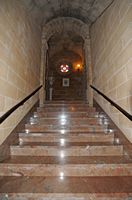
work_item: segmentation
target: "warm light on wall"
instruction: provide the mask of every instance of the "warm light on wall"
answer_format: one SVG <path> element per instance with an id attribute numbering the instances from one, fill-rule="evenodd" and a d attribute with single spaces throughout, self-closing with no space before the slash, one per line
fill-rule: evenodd
<path id="1" fill-rule="evenodd" d="M 77 63 L 73 65 L 74 71 L 82 71 L 83 69 L 83 68 L 82 64 L 78 63 Z"/>
<path id="2" fill-rule="evenodd" d="M 80 68 L 82 66 L 79 64 L 77 64 L 77 67 Z"/>

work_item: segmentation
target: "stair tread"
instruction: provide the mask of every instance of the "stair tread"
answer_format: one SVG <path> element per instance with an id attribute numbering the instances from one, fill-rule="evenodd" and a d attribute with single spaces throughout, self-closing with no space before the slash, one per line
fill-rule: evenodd
<path id="1" fill-rule="evenodd" d="M 28 123 L 27 122 L 26 127 L 39 127 L 37 128 L 46 127 L 52 127 L 60 129 L 59 128 L 59 127 L 63 127 L 68 129 L 69 128 L 75 128 L 79 127 L 86 128 L 84 127 L 93 128 L 101 128 L 103 132 L 103 127 L 102 129 L 101 125 L 97 124 L 93 125 L 94 124 L 74 124 L 76 125 L 68 124 L 68 125 L 54 124 L 50 123 L 52 124 L 38 124 L 40 123 L 36 124 L 32 124 Z"/>
<path id="2" fill-rule="evenodd" d="M 53 113 L 57 113 L 62 114 L 60 113 L 65 112 L 65 114 L 74 114 L 83 113 L 91 115 L 97 114 L 99 112 L 95 111 L 89 111 L 85 109 L 79 110 L 74 111 L 76 110 L 70 110 L 66 109 L 68 110 L 64 109 L 66 110 L 61 109 L 59 110 L 51 108 L 52 109 L 48 109 L 44 108 L 46 109 L 38 110 L 37 113 L 48 114 L 46 113 L 52 114 Z"/>
<path id="3" fill-rule="evenodd" d="M 114 193 L 99 193 L 95 192 L 97 193 L 8 193 L 8 195 L 7 196 L 4 192 L 3 195 L 1 192 L 0 197 L 1 198 L 9 197 L 10 200 L 44 200 L 78 200 L 88 200 L 92 199 L 97 200 L 131 200 L 132 198 L 132 193 L 122 192 L 124 193 L 118 193 L 120 192 Z"/>
<path id="4" fill-rule="evenodd" d="M 50 141 L 52 142 L 24 142 L 20 145 L 21 147 L 24 146 L 22 147 L 27 146 L 47 146 L 51 147 L 49 146 L 53 147 L 51 146 L 55 147 L 59 147 L 58 148 L 63 146 L 66 148 L 69 147 L 75 147 L 73 146 L 77 147 L 75 146 L 87 147 L 88 145 L 93 146 L 97 146 L 95 145 L 99 146 L 103 146 L 105 145 L 109 146 L 113 146 L 113 142 L 65 142 L 65 143 L 64 145 L 60 142 L 54 142 Z"/>
<path id="5" fill-rule="evenodd" d="M 126 177 L 64 177 L 64 179 L 60 177 L 22 177 L 24 176 L 18 177 L 9 177 L 3 176 L 5 177 L 0 177 L 0 183 L 1 187 L 0 188 L 0 193 L 52 193 L 125 193 L 132 193 L 132 177 L 124 176 Z"/>
<path id="6" fill-rule="evenodd" d="M 91 119 L 92 120 L 96 122 L 99 122 L 96 120 L 99 120 L 95 117 L 90 116 L 92 117 L 88 116 L 90 117 L 79 117 L 81 116 L 77 117 L 78 116 L 74 117 L 70 118 L 71 117 L 65 116 L 68 117 L 68 121 L 72 120 L 73 121 L 79 120 L 80 121 L 88 121 L 88 123 Z M 38 118 L 38 122 L 45 120 L 48 121 L 53 121 L 51 120 L 56 121 L 60 120 L 60 117 L 56 118 L 55 116 L 52 116 L 48 118 L 46 117 L 40 117 Z"/>
<path id="7" fill-rule="evenodd" d="M 104 156 L 112 156 L 114 155 L 119 156 L 123 155 L 123 146 L 121 145 L 115 146 L 117 145 L 106 146 L 108 145 L 96 146 L 90 146 L 88 145 L 84 147 L 85 146 L 72 146 L 68 147 L 48 146 L 27 146 L 13 145 L 15 146 L 11 146 L 11 155 L 21 155 L 46 156 L 58 156 L 62 157 L 67 156 Z"/>
<path id="8" fill-rule="evenodd" d="M 111 144 L 109 145 L 105 144 L 107 145 L 98 145 L 100 144 L 96 145 L 92 145 L 86 146 L 88 145 L 83 146 L 85 145 L 70 146 L 64 147 L 66 146 L 52 146 L 46 145 L 48 146 L 38 145 L 31 145 L 30 141 L 28 144 L 30 145 L 21 145 L 17 144 L 11 145 L 11 148 L 22 148 L 20 149 L 27 148 L 38 148 L 45 149 L 43 148 L 59 149 L 57 150 L 63 149 L 67 150 L 68 149 L 73 149 L 71 148 L 76 149 L 84 149 L 88 150 L 89 148 L 93 149 L 95 148 L 97 149 L 110 147 L 117 148 L 117 149 L 121 147 L 122 147 L 124 146 L 120 144 L 118 145 Z"/>
<path id="9" fill-rule="evenodd" d="M 82 117 L 96 117 L 98 114 L 98 112 L 95 112 L 89 113 L 85 111 L 81 112 L 83 111 L 79 112 L 65 112 L 65 116 L 66 114 L 68 118 L 70 118 L 77 117 L 75 118 Z M 46 112 L 35 112 L 35 113 L 38 117 L 42 117 L 51 118 L 51 116 L 55 118 L 60 118 L 60 117 L 62 114 L 62 112 L 55 112 L 57 111 L 48 112 L 44 111 Z"/>
<path id="10" fill-rule="evenodd" d="M 28 128 L 30 132 L 46 132 L 44 131 L 48 132 L 46 131 L 59 132 L 61 128 L 62 129 L 66 129 L 67 131 L 78 132 L 103 132 L 104 130 L 104 128 L 100 126 L 98 126 L 78 125 L 72 126 L 68 125 L 70 126 L 58 125 L 45 125 L 39 126 L 34 124 L 34 125 L 27 124 L 26 127 L 27 130 Z"/>
<path id="11" fill-rule="evenodd" d="M 132 163 L 132 159 L 131 159 L 126 156 L 100 156 L 96 157 L 96 156 L 91 157 L 83 156 L 78 157 L 74 156 L 68 156 L 63 159 L 60 159 L 60 157 L 54 156 L 11 156 L 11 157 L 3 161 L 2 163 L 6 163 L 27 164 L 111 164 L 111 163 L 115 164 L 119 164 L 124 163 L 124 164 L 128 163 Z"/>
<path id="12" fill-rule="evenodd" d="M 38 124 L 26 124 L 25 130 L 19 133 L 20 145 L 17 143 L 11 146 L 11 157 L 0 163 L 0 193 L 14 193 L 17 197 L 17 194 L 30 195 L 43 195 L 54 194 L 75 195 L 94 195 L 95 199 L 101 196 L 120 195 L 121 199 L 123 200 L 124 195 L 127 197 L 132 194 L 132 160 L 124 149 L 122 144 L 115 142 L 114 137 L 114 133 L 106 134 L 105 131 L 106 127 L 99 124 L 97 116 L 98 114 L 95 109 L 90 107 L 83 101 L 53 101 L 51 102 L 47 101 L 45 105 L 37 109 L 38 111 L 33 114 L 37 116 L 36 121 L 38 120 Z M 59 120 L 63 114 L 67 115 L 67 121 L 68 125 L 60 124 Z M 37 196 L 28 199 L 44 199 Z M 17 200 L 16 196 L 13 200 Z M 79 140 L 82 138 L 83 136 L 83 140 Z M 109 199 L 107 197 L 103 199 Z"/>
<path id="13" fill-rule="evenodd" d="M 100 137 L 102 135 L 107 135 L 105 132 L 101 131 L 96 132 L 92 132 L 88 131 L 89 132 L 83 132 L 83 131 L 81 132 L 69 130 L 64 130 L 64 133 L 62 133 L 62 130 L 64 129 L 61 129 L 57 131 L 35 131 L 37 132 L 33 131 L 33 132 L 29 130 L 29 131 L 27 134 L 25 130 L 18 133 L 22 135 L 22 133 L 25 137 L 25 135 L 28 136 L 32 134 L 36 134 L 37 136 L 37 133 L 39 137 L 40 135 L 38 134 L 44 134 L 42 135 L 48 134 L 53 135 L 51 134 L 56 135 L 63 136 L 61 135 L 66 136 L 70 136 L 71 134 L 76 136 L 79 135 L 98 135 L 99 133 Z M 110 133 L 111 135 L 114 133 Z"/>

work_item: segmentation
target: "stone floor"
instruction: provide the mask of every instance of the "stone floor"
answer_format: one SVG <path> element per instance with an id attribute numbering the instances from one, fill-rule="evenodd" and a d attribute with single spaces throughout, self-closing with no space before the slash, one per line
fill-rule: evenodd
<path id="1" fill-rule="evenodd" d="M 10 147 L 11 153 L 11 157 L 0 163 L 0 200 L 50 200 L 58 200 L 60 199 L 67 200 L 132 200 L 132 169 L 131 144 L 127 141 L 121 140 L 113 130 L 109 130 L 107 123 L 102 122 L 98 112 L 93 108 L 89 108 L 85 102 L 78 101 L 66 102 L 48 102 L 42 107 L 38 108 L 27 124 L 25 124 L 25 129 L 19 133 L 19 142 Z"/>

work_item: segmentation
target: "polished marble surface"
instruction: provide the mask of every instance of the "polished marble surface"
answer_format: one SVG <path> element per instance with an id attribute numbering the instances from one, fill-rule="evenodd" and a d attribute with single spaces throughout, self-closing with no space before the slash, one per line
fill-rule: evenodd
<path id="1" fill-rule="evenodd" d="M 80 146 L 62 147 L 43 146 L 11 146 L 11 155 L 17 155 L 42 156 L 59 156 L 62 158 L 66 156 L 112 156 L 114 155 L 119 156 L 123 155 L 123 147 L 122 145 L 114 146 L 115 145 L 107 146 L 89 146 L 89 145 L 85 147 Z"/>
<path id="2" fill-rule="evenodd" d="M 115 131 L 107 131 L 107 125 L 99 118 L 95 108 L 90 108 L 83 102 L 77 101 L 79 102 L 46 102 L 46 104 L 38 110 L 26 125 L 24 130 L 19 134 L 19 142 L 11 146 L 11 157 L 0 163 L 0 197 L 5 194 L 9 195 L 9 200 L 61 200 L 59 199 L 68 200 L 125 200 L 132 197 L 132 170 L 131 145 L 127 144 L 124 150 L 123 140 L 120 140 L 118 134 L 115 134 Z"/>
<path id="3" fill-rule="evenodd" d="M 47 176 L 45 177 L 54 176 L 61 176 L 62 173 L 63 178 L 66 177 L 85 177 L 104 176 L 132 176 L 132 165 L 131 163 L 123 164 L 113 164 L 98 164 L 62 164 L 64 165 L 56 164 L 14 164 L 2 163 L 4 164 L 0 164 L 0 176 Z"/>
<path id="4" fill-rule="evenodd" d="M 27 156 L 12 156 L 9 158 L 3 161 L 2 163 L 22 164 L 61 164 L 59 165 L 68 164 L 113 164 L 132 163 L 132 159 L 131 159 L 127 156 L 123 155 L 123 156 L 90 156 L 92 157 L 82 156 L 79 157 L 75 156 L 66 156 L 62 159 L 58 156 Z"/>
<path id="5" fill-rule="evenodd" d="M 61 126 L 57 125 L 41 125 L 31 124 L 27 124 L 26 126 L 26 130 L 27 129 L 31 132 L 45 132 L 50 131 L 55 132 L 59 132 L 60 130 L 61 129 L 74 132 L 101 132 L 105 129 L 103 127 L 95 125 L 94 126 L 90 125 L 78 125 L 74 126 L 60 125 Z"/>
<path id="6" fill-rule="evenodd" d="M 43 200 L 76 200 L 131 200 L 132 198 L 132 194 L 130 193 L 109 193 L 111 194 L 105 193 L 72 193 L 46 193 L 48 194 L 40 193 L 36 193 L 38 194 L 32 193 L 13 193 L 9 194 L 1 194 L 0 197 L 8 197 L 9 199 L 10 200 Z"/>
<path id="7" fill-rule="evenodd" d="M 20 133 L 19 135 L 19 139 L 22 144 L 26 142 L 59 142 L 60 144 L 62 143 L 62 139 L 64 139 L 64 143 L 71 143 L 76 142 L 80 143 L 84 142 L 85 145 L 88 142 L 96 142 L 101 143 L 103 142 L 114 143 L 114 134 L 97 133 L 91 134 L 93 133 L 86 134 L 88 133 L 69 133 L 64 131 L 64 133 L 60 131 L 61 132 L 55 133 L 56 132 L 52 133 L 53 132 L 49 133 Z"/>
<path id="8" fill-rule="evenodd" d="M 101 193 L 128 193 L 132 193 L 132 177 L 126 177 L 128 176 L 120 177 L 116 177 L 118 176 L 112 177 L 65 177 L 62 180 L 61 175 L 57 177 L 44 177 L 46 176 L 40 177 L 27 177 L 22 176 L 20 177 L 0 177 L 0 185 L 1 185 L 0 189 L 0 193 L 30 193 Z"/>
<path id="9" fill-rule="evenodd" d="M 80 112 L 82 111 L 77 111 L 79 112 L 65 112 L 65 114 L 68 118 L 75 117 L 75 118 L 79 118 L 82 117 L 80 118 L 89 117 L 94 117 L 98 115 L 98 112 L 94 111 L 96 112 L 91 112 L 91 113 L 84 111 Z M 35 115 L 39 117 L 52 118 L 60 118 L 61 115 L 64 114 L 63 112 L 58 112 L 53 110 L 52 112 L 38 112 L 36 113 L 35 111 Z"/>

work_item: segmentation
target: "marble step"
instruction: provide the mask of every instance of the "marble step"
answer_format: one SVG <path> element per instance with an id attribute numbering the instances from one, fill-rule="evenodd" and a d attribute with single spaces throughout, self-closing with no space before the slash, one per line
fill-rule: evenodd
<path id="1" fill-rule="evenodd" d="M 68 90 L 66 89 L 62 89 L 58 90 L 57 86 L 56 88 L 54 88 L 53 92 L 53 96 L 61 96 L 62 98 L 63 94 L 65 96 L 70 96 L 71 95 L 71 98 L 74 98 L 83 94 L 83 91 L 80 89 L 78 92 L 76 87 L 75 87 L 71 89 L 72 88 L 68 88 Z M 74 95 L 73 97 L 72 95 L 73 93 Z"/>
<path id="2" fill-rule="evenodd" d="M 75 193 L 77 194 L 73 193 L 68 194 L 66 193 L 61 194 L 59 193 L 52 193 L 54 194 L 49 193 L 45 194 L 41 193 L 14 193 L 4 194 L 6 193 L 0 194 L 0 196 L 1 200 L 5 200 L 3 199 L 10 200 L 44 200 L 132 200 L 132 193 L 127 193 L 123 192 L 125 193 L 102 193 L 104 194 L 100 193 Z"/>
<path id="3" fill-rule="evenodd" d="M 19 144 L 21 147 L 26 146 L 32 146 L 30 147 L 37 146 L 42 146 L 57 147 L 66 147 L 64 148 L 73 147 L 77 147 L 79 146 L 87 148 L 85 147 L 90 146 L 110 146 L 114 144 L 115 143 L 109 142 L 66 142 L 64 141 L 66 140 L 62 139 L 58 142 L 51 142 L 53 141 L 47 142 L 30 142 L 32 141 L 28 142 L 24 142 L 21 140 L 19 140 Z"/>
<path id="4" fill-rule="evenodd" d="M 54 96 L 56 97 L 53 96 L 53 100 L 61 101 L 61 100 L 74 101 L 75 99 L 78 100 L 83 100 L 83 96 L 79 97 L 78 96 L 74 97 L 71 97 L 71 93 L 69 96 L 65 96 L 65 97 L 61 95 L 62 96 L 56 96 L 58 97 Z"/>
<path id="5" fill-rule="evenodd" d="M 82 111 L 89 112 L 95 112 L 95 108 L 93 107 L 73 107 L 75 106 L 67 107 L 63 107 L 57 106 L 59 107 L 38 107 L 37 110 L 39 112 L 46 112 L 44 111 L 49 112 L 54 112 L 52 111 L 56 112 L 54 111 L 59 112 L 76 112 L 80 111 L 84 112 Z"/>
<path id="6" fill-rule="evenodd" d="M 122 156 L 123 154 L 123 146 L 121 145 L 115 146 L 117 145 L 101 146 L 89 146 L 89 145 L 84 147 L 80 146 L 67 147 L 65 148 L 61 147 L 43 146 L 25 146 L 15 145 L 10 147 L 11 155 L 22 156 L 26 155 L 33 156 L 60 156 L 60 159 L 62 159 L 66 156 Z"/>
<path id="7" fill-rule="evenodd" d="M 53 91 L 53 97 L 56 96 L 54 97 L 59 97 L 59 96 L 65 99 L 64 97 L 68 97 L 67 96 L 74 100 L 77 98 L 75 97 L 81 97 L 79 96 L 83 94 L 83 93 L 80 89 L 80 92 L 76 91 L 76 88 L 74 88 L 70 89 L 70 87 L 67 91 L 67 89 L 64 89 L 58 90 L 56 87 Z"/>
<path id="8" fill-rule="evenodd" d="M 88 199 L 99 200 L 131 200 L 132 194 L 132 176 L 116 177 L 118 176 L 112 177 L 107 176 L 105 177 L 68 177 L 62 178 L 62 176 L 60 177 L 27 177 L 23 176 L 19 177 L 8 177 L 3 176 L 5 177 L 0 177 L 0 195 L 6 195 L 7 198 L 9 194 L 9 200 L 20 200 L 34 199 L 41 200 L 49 200 L 53 199 L 54 200 L 63 199 L 63 196 L 67 200 L 90 200 Z M 81 199 L 76 199 L 76 198 L 80 198 Z"/>
<path id="9" fill-rule="evenodd" d="M 47 131 L 58 132 L 63 129 L 64 130 L 75 132 L 103 132 L 105 128 L 106 130 L 107 128 L 107 126 L 104 127 L 104 128 L 99 125 L 80 125 L 82 124 L 78 125 L 71 126 L 69 125 L 46 125 L 30 124 L 26 124 L 25 127 L 25 129 L 28 129 L 30 133 L 31 132 L 45 132 Z"/>
<path id="10" fill-rule="evenodd" d="M 132 159 L 125 155 L 121 156 L 93 156 L 89 157 L 85 156 L 71 156 L 65 157 L 62 159 L 61 160 L 59 155 L 58 157 L 56 156 L 12 156 L 2 162 L 3 163 L 21 164 L 61 164 L 59 165 L 68 164 L 124 164 L 122 163 L 126 164 L 128 163 L 132 164 Z"/>
<path id="11" fill-rule="evenodd" d="M 27 133 L 19 133 L 19 138 L 24 142 L 56 142 L 62 142 L 60 141 L 69 142 L 108 142 L 113 143 L 114 141 L 114 133 L 109 134 L 101 133 L 100 134 L 96 133 L 92 134 L 92 133 L 87 134 L 79 133 L 59 134 L 61 133 Z"/>
<path id="12" fill-rule="evenodd" d="M 72 119 L 68 118 L 67 117 L 66 115 L 62 115 L 61 117 L 57 119 L 51 118 L 38 118 L 38 120 L 36 120 L 35 118 L 34 123 L 36 123 L 40 125 L 58 125 L 56 124 L 60 125 L 62 124 L 69 125 L 75 125 L 82 124 L 97 125 L 99 124 L 99 120 L 96 118 L 70 118 Z"/>
<path id="13" fill-rule="evenodd" d="M 57 89 L 53 90 L 53 100 L 55 96 L 55 98 L 60 97 L 61 97 L 61 98 L 66 100 L 65 97 L 70 97 L 68 98 L 72 100 L 73 98 L 73 100 L 77 98 L 78 100 L 80 100 L 78 99 L 83 100 L 82 95 L 83 97 L 83 91 L 80 90 L 80 92 L 76 91 L 76 88 L 75 88 L 71 90 L 66 91 L 68 90 L 55 90 Z"/>
<path id="14" fill-rule="evenodd" d="M 75 94 L 73 95 L 75 96 L 72 96 L 73 92 L 69 92 L 71 93 L 66 94 L 68 93 L 59 94 L 61 93 L 55 93 L 57 94 L 53 93 L 53 100 L 65 100 L 63 99 L 68 100 L 73 100 L 77 99 L 78 100 L 82 100 L 83 98 L 83 94 L 79 94 L 81 95 L 79 97 L 77 93 Z"/>
<path id="15" fill-rule="evenodd" d="M 40 106 L 43 108 L 44 107 L 54 107 L 52 108 L 57 107 L 65 107 L 63 108 L 67 107 L 65 108 L 70 107 L 76 107 L 74 108 L 78 107 L 83 108 L 81 107 L 85 108 L 90 106 L 89 105 L 88 103 L 69 103 L 71 102 L 67 103 L 59 103 L 53 102 L 55 103 L 46 103 Z"/>
<path id="16" fill-rule="evenodd" d="M 58 104 L 62 104 L 60 105 L 65 104 L 87 104 L 87 102 L 83 100 L 76 100 L 68 101 L 62 100 L 60 101 L 54 100 L 50 101 L 45 101 L 44 105 L 45 104 L 55 104 L 53 103 Z"/>
<path id="17" fill-rule="evenodd" d="M 60 117 L 64 115 L 68 117 L 66 118 L 86 118 L 90 117 L 95 118 L 93 117 L 97 118 L 98 116 L 98 112 L 90 112 L 92 113 L 84 111 L 82 112 L 63 112 L 65 113 L 61 112 L 53 112 L 55 111 L 49 112 L 42 112 L 38 111 L 40 112 L 34 112 L 34 116 L 36 117 L 40 117 L 53 118 L 60 118 L 58 119 L 62 118 Z"/>
<path id="18" fill-rule="evenodd" d="M 68 177 L 74 177 L 101 176 L 132 176 L 132 163 L 122 164 L 75 164 L 65 164 L 61 165 L 53 164 L 15 164 L 5 163 L 1 163 L 0 166 L 0 176 L 47 176 L 56 176 L 60 177 L 62 173 L 63 178 Z"/>

